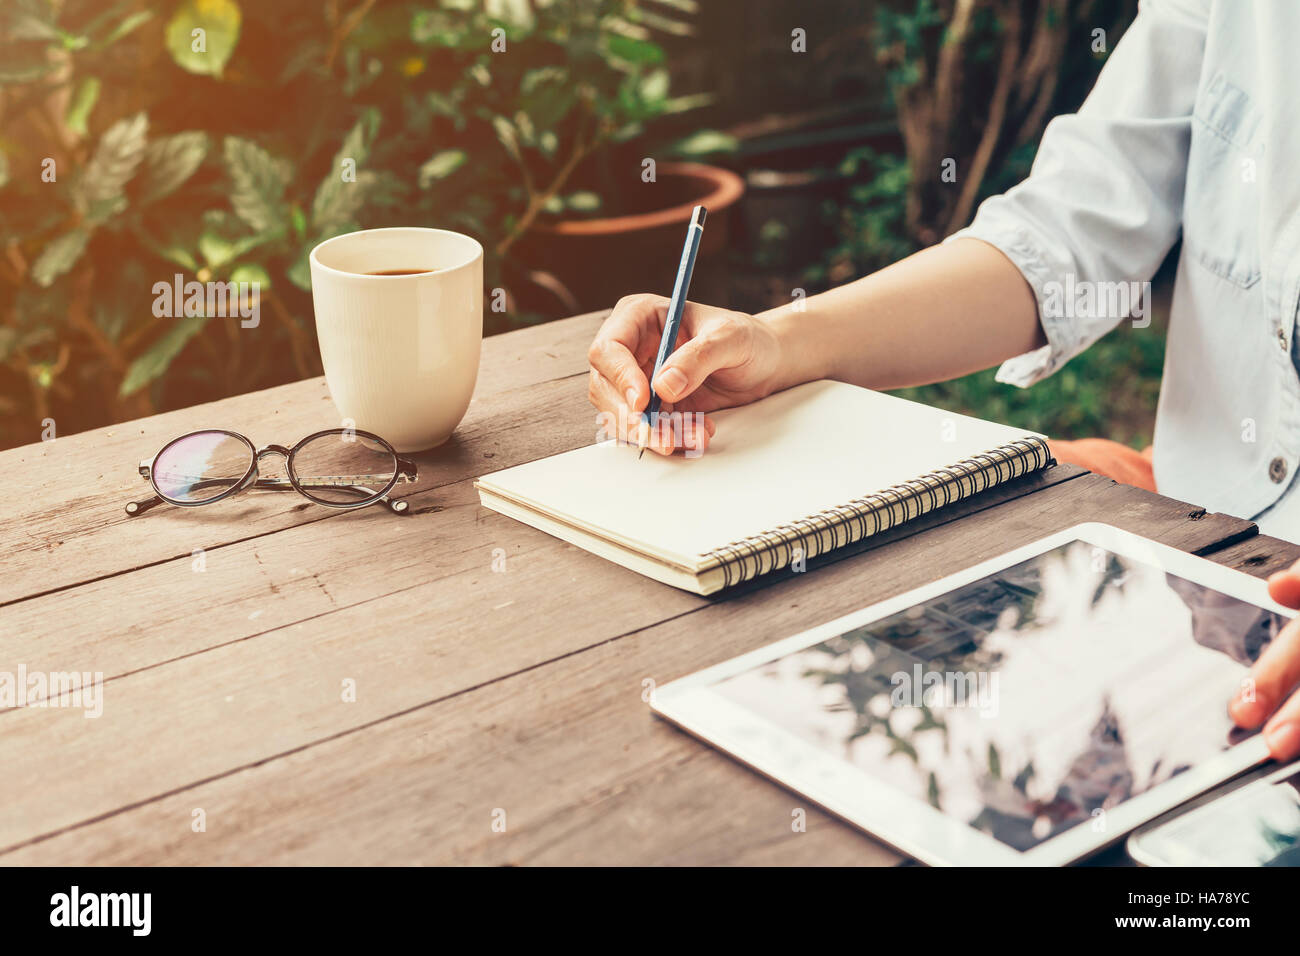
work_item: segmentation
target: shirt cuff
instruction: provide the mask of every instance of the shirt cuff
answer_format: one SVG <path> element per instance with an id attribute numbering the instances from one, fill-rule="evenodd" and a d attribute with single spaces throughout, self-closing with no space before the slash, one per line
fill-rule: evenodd
<path id="1" fill-rule="evenodd" d="M 1079 332 L 1065 316 L 1056 314 L 1061 309 L 1045 309 L 1048 283 L 1058 282 L 1063 270 L 1054 268 L 1045 252 L 1025 228 L 1007 223 L 991 222 L 977 214 L 973 224 L 947 237 L 945 243 L 962 238 L 978 239 L 997 248 L 1016 266 L 1032 289 L 1037 304 L 1039 321 L 1049 344 L 1005 361 L 996 372 L 996 381 L 1024 388 L 1044 379 L 1058 370 L 1082 348 Z"/>

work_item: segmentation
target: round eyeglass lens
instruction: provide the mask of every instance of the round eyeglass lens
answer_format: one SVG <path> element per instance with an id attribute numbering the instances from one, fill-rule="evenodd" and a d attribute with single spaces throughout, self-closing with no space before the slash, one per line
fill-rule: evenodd
<path id="1" fill-rule="evenodd" d="M 323 434 L 299 447 L 292 455 L 289 466 L 302 494 L 326 504 L 357 504 L 377 499 L 394 479 L 397 468 L 397 457 L 393 450 L 385 444 L 347 430 Z"/>
<path id="2" fill-rule="evenodd" d="M 173 442 L 162 451 L 153 463 L 152 476 L 156 489 L 166 500 L 182 503 L 202 503 L 213 500 L 235 487 L 250 470 L 254 454 L 247 443 L 232 435 L 216 431 L 195 433 Z"/>

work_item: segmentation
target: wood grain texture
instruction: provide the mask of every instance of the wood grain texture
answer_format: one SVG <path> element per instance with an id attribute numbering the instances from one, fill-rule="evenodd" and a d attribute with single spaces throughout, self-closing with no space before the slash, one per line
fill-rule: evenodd
<path id="1" fill-rule="evenodd" d="M 159 519 L 168 509 L 161 507 L 138 518 L 127 518 L 125 502 L 147 496 L 147 486 L 137 474 L 138 461 L 153 456 L 170 438 L 202 427 L 222 427 L 244 433 L 257 445 L 273 442 L 291 444 L 311 432 L 341 424 L 321 377 L 57 439 L 0 452 L 0 483 L 5 487 L 7 505 L 0 517 L 0 605 L 206 549 L 275 532 L 322 518 L 323 509 L 304 504 L 297 496 L 252 494 L 205 509 L 188 510 L 185 521 Z M 587 346 L 606 313 L 601 312 L 485 340 L 478 384 L 467 417 L 447 446 L 417 457 L 422 473 L 416 492 L 441 477 L 446 481 L 493 469 L 464 447 L 484 420 L 496 420 L 499 411 L 489 407 L 494 395 L 585 373 Z M 463 468 L 454 478 L 447 473 L 458 462 Z M 353 517 L 330 512 L 329 521 Z"/>
<path id="2" fill-rule="evenodd" d="M 1215 562 L 1258 577 L 1265 578 L 1278 571 L 1287 569 L 1300 559 L 1300 545 L 1270 536 L 1260 534 L 1215 550 L 1210 556 Z"/>
<path id="3" fill-rule="evenodd" d="M 200 555 L 181 545 L 181 556 L 0 607 L 0 658 L 47 670 L 101 671 L 111 680 L 122 675 L 323 615 L 445 576 L 452 571 L 490 567 L 496 547 L 506 547 L 478 523 L 477 498 L 465 477 L 591 443 L 594 417 L 584 401 L 586 379 L 580 375 L 496 394 L 477 401 L 477 419 L 466 422 L 452 447 L 425 457 L 410 515 L 398 517 L 379 507 L 341 515 L 279 493 L 248 494 L 209 509 L 158 509 L 141 518 L 175 542 L 186 536 Z M 298 507 L 315 514 L 312 521 L 225 544 L 208 545 L 205 511 L 227 511 L 215 519 L 220 528 L 242 515 L 251 521 Z M 543 429 L 532 425 L 527 413 L 539 405 L 556 408 Z"/>
<path id="4" fill-rule="evenodd" d="M 128 521 L 121 505 L 139 492 L 135 464 L 177 433 L 210 424 L 244 430 L 255 442 L 290 441 L 335 421 L 320 379 L 0 454 L 0 479 L 16 486 L 23 513 L 0 516 L 0 667 L 104 672 L 103 715 L 93 720 L 68 707 L 0 711 L 0 863 L 890 863 L 897 855 L 651 716 L 641 696 L 646 679 L 661 684 L 1082 521 L 1107 521 L 1182 548 L 1262 568 L 1284 552 L 1253 540 L 1254 526 L 1061 466 L 934 514 L 793 573 L 708 599 L 663 586 L 478 506 L 473 476 L 589 443 L 596 429 L 586 393 L 586 348 L 602 317 L 594 314 L 487 340 L 475 401 L 451 444 L 422 456 L 409 519 L 376 510 L 340 515 L 276 494 L 253 495 L 196 512 L 161 509 Z M 791 829 L 794 809 L 808 810 L 807 833 Z M 206 812 L 207 832 L 192 831 L 193 810 Z M 504 834 L 491 828 L 497 808 L 507 814 Z"/>
<path id="5" fill-rule="evenodd" d="M 1206 550 L 1240 535 L 1249 525 L 1087 474 L 747 593 L 710 601 L 670 590 L 484 510 L 479 527 L 514 550 L 504 574 L 481 566 L 109 683 L 103 718 L 86 722 L 72 711 L 15 711 L 0 717 L 0 760 L 18 780 L 42 779 L 39 790 L 6 787 L 7 819 L 0 822 L 2 862 L 597 862 L 888 861 L 895 858 L 859 835 L 812 812 L 810 833 L 790 832 L 790 812 L 802 801 L 651 717 L 640 697 L 644 679 L 665 682 L 947 574 L 1080 521 L 1107 520 L 1186 550 Z M 204 835 L 189 832 L 190 812 L 198 806 L 214 821 Z M 344 676 L 357 680 L 357 703 L 341 703 L 338 686 Z M 506 810 L 507 833 L 491 831 L 491 813 Z M 52 746 L 62 757 L 54 767 L 40 758 Z"/>

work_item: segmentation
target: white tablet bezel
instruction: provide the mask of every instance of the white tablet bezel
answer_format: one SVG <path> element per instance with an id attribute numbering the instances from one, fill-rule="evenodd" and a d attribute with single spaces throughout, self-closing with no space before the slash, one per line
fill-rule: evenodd
<path id="1" fill-rule="evenodd" d="M 1153 850 L 1148 849 L 1145 841 L 1155 832 L 1173 824 L 1185 825 L 1213 813 L 1229 812 L 1240 802 L 1250 798 L 1256 788 L 1270 787 L 1283 782 L 1300 773 L 1300 761 L 1263 768 L 1249 775 L 1240 783 L 1234 782 L 1233 789 L 1226 793 L 1204 795 L 1178 811 L 1166 814 L 1145 824 L 1131 834 L 1126 841 L 1126 850 L 1136 863 L 1149 867 L 1186 866 L 1222 866 L 1227 865 L 1205 858 L 1189 858 L 1186 862 L 1172 860 Z"/>
<path id="2" fill-rule="evenodd" d="M 713 691 L 711 685 L 836 636 L 848 630 L 891 615 L 1079 539 L 1290 618 L 1296 613 L 1269 600 L 1266 582 L 1104 523 L 1079 524 L 951 575 L 775 643 L 674 681 L 653 691 L 651 708 L 660 716 L 909 855 L 931 865 L 1064 865 L 1113 843 L 1148 820 L 1267 760 L 1267 746 L 1258 734 L 1107 812 L 1102 833 L 1087 825 L 1076 826 L 1023 853 L 872 777 L 869 773 L 817 748 Z"/>

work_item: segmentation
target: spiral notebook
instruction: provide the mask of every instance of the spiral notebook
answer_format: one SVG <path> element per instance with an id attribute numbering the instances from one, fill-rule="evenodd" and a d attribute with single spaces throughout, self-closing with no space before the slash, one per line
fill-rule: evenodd
<path id="1" fill-rule="evenodd" d="M 699 457 L 647 455 L 639 460 L 636 447 L 614 442 L 595 444 L 484 476 L 475 483 L 483 505 L 666 584 L 707 595 L 761 576 L 801 569 L 807 559 L 844 547 L 999 484 L 1047 467 L 1054 462 L 1042 435 L 953 413 L 843 383 L 819 381 L 792 388 L 750 405 L 713 413 L 718 431 L 707 452 Z"/>

